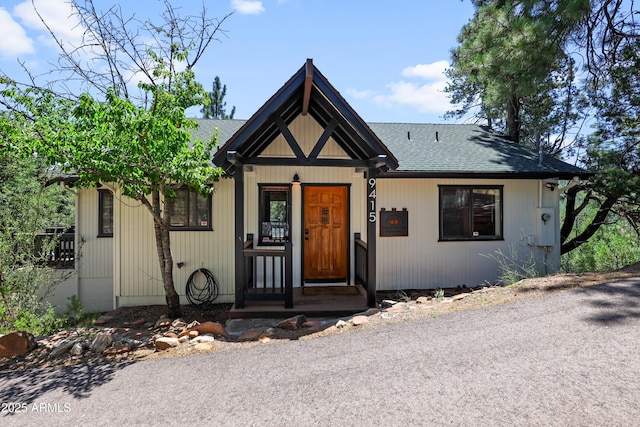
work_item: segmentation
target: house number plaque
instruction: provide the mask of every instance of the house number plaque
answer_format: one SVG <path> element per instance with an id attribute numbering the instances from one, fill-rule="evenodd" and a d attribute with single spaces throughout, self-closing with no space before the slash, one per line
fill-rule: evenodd
<path id="1" fill-rule="evenodd" d="M 368 196 L 367 200 L 368 210 L 368 221 L 372 223 L 376 222 L 376 178 L 368 178 Z"/>

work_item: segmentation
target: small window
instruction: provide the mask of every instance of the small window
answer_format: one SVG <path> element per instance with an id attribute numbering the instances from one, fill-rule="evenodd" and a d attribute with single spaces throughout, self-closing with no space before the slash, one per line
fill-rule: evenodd
<path id="1" fill-rule="evenodd" d="M 260 244 L 267 245 L 276 245 L 290 241 L 290 233 L 291 225 L 290 220 L 291 214 L 290 185 L 259 185 L 260 201 L 260 225 L 259 229 L 260 233 L 259 240 Z"/>
<path id="2" fill-rule="evenodd" d="M 99 189 L 98 192 L 99 199 L 98 236 L 101 237 L 113 237 L 113 194 L 110 190 L 104 189 Z"/>
<path id="3" fill-rule="evenodd" d="M 212 230 L 211 217 L 211 196 L 203 196 L 192 190 L 185 188 L 181 188 L 176 191 L 176 197 L 171 201 L 170 206 L 172 210 L 170 226 L 171 230 Z"/>
<path id="4" fill-rule="evenodd" d="M 440 186 L 440 240 L 485 240 L 502 239 L 502 186 L 483 187 L 479 186 Z"/>

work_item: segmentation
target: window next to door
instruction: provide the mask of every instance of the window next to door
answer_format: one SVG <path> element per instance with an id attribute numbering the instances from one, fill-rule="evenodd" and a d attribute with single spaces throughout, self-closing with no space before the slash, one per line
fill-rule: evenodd
<path id="1" fill-rule="evenodd" d="M 170 206 L 172 212 L 170 228 L 172 231 L 193 230 L 205 230 L 209 231 L 213 229 L 211 220 L 212 214 L 211 196 L 203 196 L 197 192 L 186 188 L 181 188 L 176 191 L 176 197 L 171 201 Z"/>
<path id="2" fill-rule="evenodd" d="M 502 207 L 503 186 L 439 186 L 440 199 L 440 240 L 498 240 L 503 238 Z"/>
<path id="3" fill-rule="evenodd" d="M 278 245 L 290 241 L 291 219 L 291 184 L 278 185 L 270 184 L 259 184 L 259 241 L 261 245 Z"/>

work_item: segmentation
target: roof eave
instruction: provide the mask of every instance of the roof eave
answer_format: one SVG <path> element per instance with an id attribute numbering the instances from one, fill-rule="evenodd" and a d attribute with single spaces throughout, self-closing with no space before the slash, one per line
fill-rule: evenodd
<path id="1" fill-rule="evenodd" d="M 393 170 L 379 174 L 380 178 L 437 178 L 492 179 L 571 179 L 574 177 L 584 178 L 588 178 L 594 174 L 590 172 L 570 172 L 548 171 L 453 171 L 419 171 Z"/>

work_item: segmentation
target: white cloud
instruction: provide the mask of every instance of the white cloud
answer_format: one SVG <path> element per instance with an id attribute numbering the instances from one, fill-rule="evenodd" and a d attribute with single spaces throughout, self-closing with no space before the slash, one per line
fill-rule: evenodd
<path id="1" fill-rule="evenodd" d="M 377 104 L 385 107 L 404 106 L 409 106 L 422 113 L 428 113 L 443 114 L 452 108 L 448 96 L 444 91 L 447 83 L 444 71 L 450 64 L 446 61 L 439 61 L 429 64 L 420 64 L 403 68 L 401 74 L 405 79 L 387 84 L 387 90 L 383 93 L 367 89 L 363 90 L 348 89 L 347 93 L 355 99 L 371 99 Z"/>
<path id="2" fill-rule="evenodd" d="M 0 8 L 0 54 L 4 57 L 13 57 L 24 54 L 33 53 L 34 51 L 33 43 L 32 39 L 28 37 L 25 31 L 10 15 L 4 8 Z"/>
<path id="3" fill-rule="evenodd" d="M 21 21 L 25 26 L 40 32 L 38 39 L 42 43 L 50 45 L 54 43 L 49 34 L 48 31 L 38 15 L 42 16 L 48 26 L 59 39 L 66 43 L 70 43 L 75 46 L 79 45 L 82 39 L 83 29 L 79 26 L 79 22 L 68 0 L 35 0 L 33 5 L 31 0 L 28 0 L 16 5 L 13 12 Z"/>
<path id="4" fill-rule="evenodd" d="M 375 102 L 381 105 L 406 105 L 414 107 L 421 113 L 435 113 L 442 114 L 451 108 L 448 97 L 444 90 L 446 86 L 446 82 L 443 78 L 442 80 L 425 84 L 420 84 L 404 81 L 394 82 L 388 85 L 390 93 L 379 95 L 373 98 Z"/>
<path id="5" fill-rule="evenodd" d="M 407 67 L 402 71 L 402 75 L 406 77 L 418 77 L 422 78 L 426 80 L 440 80 L 444 77 L 444 72 L 449 66 L 449 61 L 439 61 L 429 64 L 420 64 L 413 66 Z"/>
<path id="6" fill-rule="evenodd" d="M 236 9 L 239 13 L 244 14 L 258 14 L 263 12 L 266 10 L 263 6 L 262 1 L 246 0 L 232 0 L 231 4 L 233 9 Z"/>

